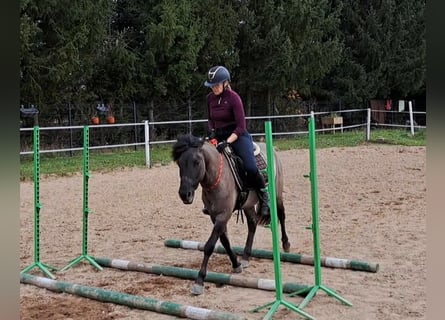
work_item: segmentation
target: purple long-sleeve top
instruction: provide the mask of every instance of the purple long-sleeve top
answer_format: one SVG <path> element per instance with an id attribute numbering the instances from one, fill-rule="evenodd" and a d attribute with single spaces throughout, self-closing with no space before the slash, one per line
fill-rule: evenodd
<path id="1" fill-rule="evenodd" d="M 232 125 L 236 125 L 236 127 L 233 131 L 237 136 L 241 136 L 246 130 L 246 122 L 244 108 L 241 98 L 235 91 L 227 88 L 223 91 L 221 95 L 217 96 L 211 92 L 207 97 L 208 119 L 208 124 L 209 130 L 226 127 Z"/>

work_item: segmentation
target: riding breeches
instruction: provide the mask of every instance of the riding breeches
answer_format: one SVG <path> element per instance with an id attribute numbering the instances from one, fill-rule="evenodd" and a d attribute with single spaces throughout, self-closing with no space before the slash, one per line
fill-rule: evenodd
<path id="1" fill-rule="evenodd" d="M 232 143 L 231 146 L 236 155 L 237 155 L 242 159 L 246 173 L 253 175 L 257 173 L 258 171 L 254 155 L 252 137 L 247 131 L 240 136 L 239 136 L 237 140 Z"/>

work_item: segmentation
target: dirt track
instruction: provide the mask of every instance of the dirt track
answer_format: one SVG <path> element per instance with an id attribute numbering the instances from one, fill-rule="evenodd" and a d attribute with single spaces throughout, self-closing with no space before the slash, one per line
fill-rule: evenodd
<path id="1" fill-rule="evenodd" d="M 320 214 L 320 232 L 322 255 L 326 256 L 380 263 L 380 269 L 376 274 L 342 269 L 322 268 L 323 283 L 354 304 L 350 308 L 320 291 L 304 310 L 319 320 L 355 319 L 390 320 L 426 319 L 426 147 L 370 146 L 322 149 L 317 152 Z M 113 258 L 198 269 L 203 252 L 163 247 L 164 240 L 172 238 L 205 241 L 210 233 L 211 221 L 201 213 L 200 190 L 194 203 L 189 206 L 183 205 L 177 194 L 178 174 L 176 166 L 171 164 L 151 169 L 127 169 L 105 173 L 94 173 L 90 179 L 89 206 L 93 212 L 89 218 L 89 252 L 92 256 Z M 238 313 L 249 319 L 261 319 L 267 312 L 251 313 L 247 311 L 276 299 L 273 292 L 229 286 L 220 287 L 210 283 L 206 284 L 204 296 L 195 297 L 190 295 L 191 281 L 134 272 L 125 272 L 107 268 L 100 272 L 83 263 L 63 273 L 56 273 L 58 279 L 192 306 Z M 81 253 L 82 175 L 61 178 L 49 177 L 41 179 L 41 261 L 60 268 Z M 173 319 L 174 317 L 52 292 L 22 283 L 20 287 L 20 319 Z M 311 224 L 310 181 L 302 176 L 309 172 L 308 150 L 279 151 L 286 175 L 284 199 L 287 213 L 287 226 L 292 247 L 290 252 L 313 255 L 312 233 L 305 228 Z M 20 268 L 24 268 L 33 262 L 33 184 L 23 181 L 20 185 Z M 312 285 L 314 281 L 313 267 L 282 262 L 283 281 Z M 243 276 L 274 279 L 272 261 L 252 259 L 250 267 L 243 271 Z M 229 225 L 229 236 L 233 245 L 243 246 L 247 227 L 232 219 Z M 231 267 L 227 256 L 214 254 L 210 260 L 209 271 L 230 273 Z M 270 229 L 259 228 L 254 247 L 272 250 Z M 301 317 L 283 307 L 276 314 L 276 319 L 295 319 Z M 286 298 L 289 302 L 298 303 L 302 298 Z"/>

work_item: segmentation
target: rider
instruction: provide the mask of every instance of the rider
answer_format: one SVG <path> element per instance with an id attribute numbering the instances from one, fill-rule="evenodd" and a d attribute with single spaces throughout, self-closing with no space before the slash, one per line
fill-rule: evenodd
<path id="1" fill-rule="evenodd" d="M 257 167 L 253 150 L 252 137 L 246 128 L 246 122 L 243 104 L 241 99 L 237 92 L 231 89 L 230 84 L 230 72 L 223 66 L 214 66 L 207 72 L 207 79 L 204 83 L 205 86 L 211 88 L 212 92 L 207 95 L 208 122 L 209 136 L 216 138 L 218 142 L 217 147 L 218 152 L 222 152 L 227 145 L 231 145 L 233 152 L 242 159 L 246 173 L 246 177 L 248 184 L 254 188 L 259 199 L 259 214 L 264 217 L 269 215 L 269 200 L 264 178 Z M 205 207 L 202 212 L 209 213 Z"/>

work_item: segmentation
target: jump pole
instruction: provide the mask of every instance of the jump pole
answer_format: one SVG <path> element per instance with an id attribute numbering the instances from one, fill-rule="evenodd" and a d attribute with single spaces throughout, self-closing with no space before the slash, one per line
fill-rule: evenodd
<path id="1" fill-rule="evenodd" d="M 266 320 L 271 319 L 280 306 L 283 306 L 299 314 L 307 319 L 315 319 L 299 307 L 283 299 L 283 292 L 281 272 L 280 249 L 279 239 L 277 227 L 278 223 L 277 218 L 276 187 L 275 185 L 274 172 L 275 167 L 274 158 L 272 136 L 271 121 L 269 120 L 265 122 L 267 154 L 267 171 L 269 184 L 268 185 L 268 191 L 270 195 L 270 203 L 271 225 L 274 263 L 275 289 L 275 300 L 271 302 L 253 309 L 252 312 L 257 312 L 262 309 L 266 308 L 270 308 L 269 310 L 263 319 Z M 306 289 L 298 291 L 303 293 L 310 291 Z"/>
<path id="2" fill-rule="evenodd" d="M 99 265 L 96 262 L 88 253 L 88 216 L 91 212 L 88 203 L 88 185 L 90 176 L 89 165 L 89 127 L 84 125 L 83 130 L 83 212 L 82 235 L 82 252 L 80 256 L 70 261 L 68 265 L 67 265 L 59 271 L 65 271 L 84 260 L 88 261 L 92 265 L 99 270 L 103 270 L 103 268 Z"/>
<path id="3" fill-rule="evenodd" d="M 144 310 L 147 310 L 183 318 L 203 320 L 240 320 L 245 318 L 235 314 L 190 306 L 182 305 L 174 302 L 162 301 L 147 297 L 132 295 L 104 289 L 66 282 L 58 281 L 42 277 L 39 277 L 27 274 L 20 274 L 20 282 L 26 284 L 34 285 L 51 291 L 68 293 L 103 302 L 107 302 Z"/>
<path id="4" fill-rule="evenodd" d="M 34 262 L 29 266 L 25 268 L 21 271 L 21 275 L 24 274 L 37 267 L 37 268 L 41 270 L 44 274 L 52 279 L 55 279 L 55 276 L 49 271 L 56 271 L 57 268 L 45 264 L 40 261 L 40 209 L 42 208 L 42 204 L 40 202 L 40 131 L 38 126 L 34 126 L 33 131 L 33 170 L 34 192 L 34 250 Z"/>
<path id="5" fill-rule="evenodd" d="M 352 303 L 342 297 L 333 290 L 322 284 L 320 251 L 319 224 L 318 188 L 317 176 L 316 155 L 315 126 L 315 120 L 314 113 L 312 110 L 308 125 L 309 129 L 309 145 L 310 167 L 311 193 L 312 215 L 312 224 L 311 228 L 313 235 L 314 265 L 315 284 L 312 287 L 296 292 L 290 295 L 297 295 L 306 292 L 307 294 L 303 301 L 299 304 L 299 308 L 304 308 L 311 300 L 315 295 L 318 290 L 322 290 L 329 295 L 339 300 L 348 306 L 352 306 Z"/>
<path id="6" fill-rule="evenodd" d="M 100 257 L 94 257 L 96 262 L 103 267 L 107 267 L 130 271 L 142 272 L 152 274 L 168 276 L 184 279 L 195 280 L 198 275 L 198 271 L 192 269 L 155 264 L 151 264 L 118 259 L 112 259 Z M 208 272 L 204 281 L 218 284 L 222 284 L 269 291 L 275 291 L 275 285 L 274 280 L 270 279 L 253 278 L 243 277 L 238 275 L 213 272 Z M 283 292 L 288 293 L 292 293 L 308 287 L 309 286 L 305 285 L 294 283 L 283 283 Z"/>
<path id="7" fill-rule="evenodd" d="M 349 269 L 357 271 L 377 272 L 379 268 L 379 263 L 370 263 L 363 261 L 320 256 L 322 266 L 327 267 Z M 190 240 L 168 239 L 163 242 L 166 247 L 187 249 L 203 251 L 206 243 Z M 309 265 L 314 265 L 314 256 L 293 253 L 280 252 L 280 259 L 282 262 L 286 262 Z M 252 249 L 251 254 L 252 257 L 263 259 L 273 259 L 273 252 L 269 250 L 257 249 Z M 227 253 L 223 246 L 219 245 L 214 248 L 214 253 L 225 254 Z M 243 255 L 244 248 L 242 247 L 233 246 L 232 249 L 237 255 Z"/>

